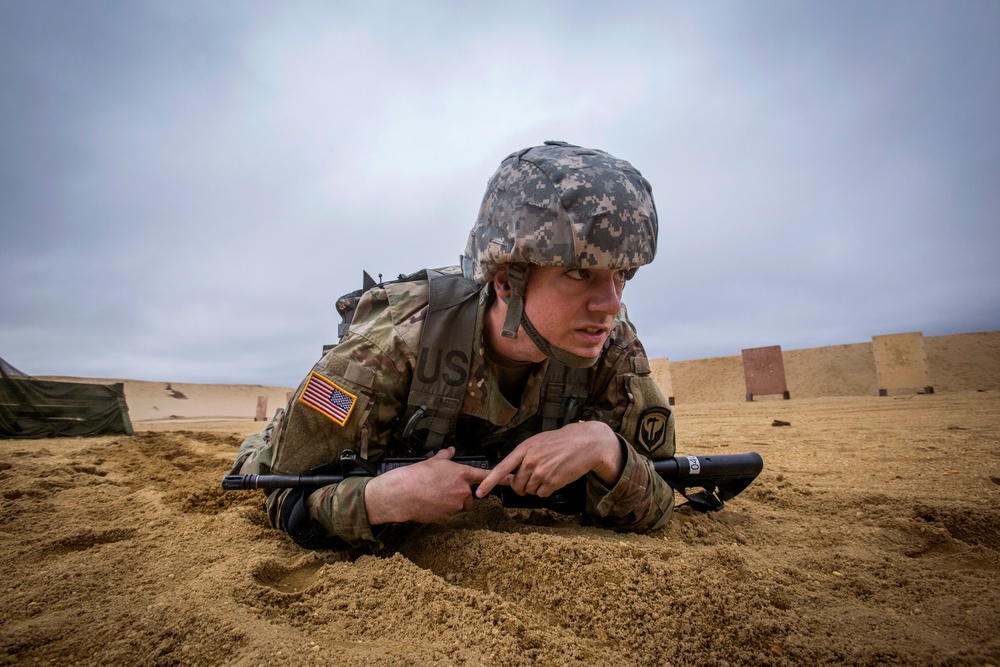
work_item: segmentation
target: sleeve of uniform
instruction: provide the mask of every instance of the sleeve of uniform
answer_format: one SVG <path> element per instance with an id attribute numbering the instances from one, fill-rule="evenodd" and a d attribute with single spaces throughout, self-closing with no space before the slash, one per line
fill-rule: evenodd
<path id="1" fill-rule="evenodd" d="M 396 326 L 399 321 L 415 320 L 415 313 L 390 307 L 390 297 L 384 289 L 373 289 L 360 301 L 350 333 L 318 363 L 299 387 L 283 421 L 274 450 L 272 469 L 278 474 L 305 474 L 317 467 L 338 461 L 343 450 L 352 450 L 365 459 L 378 459 L 383 455 L 395 421 L 404 408 L 414 354 L 404 326 L 402 334 Z M 368 521 L 364 500 L 364 490 L 370 478 L 356 477 L 306 493 L 284 490 L 269 494 L 267 501 L 269 518 L 274 527 L 284 530 L 305 545 L 295 533 L 301 530 L 334 537 L 354 546 L 381 547 L 380 531 L 373 531 Z"/>
<path id="2" fill-rule="evenodd" d="M 622 474 L 616 484 L 609 488 L 594 475 L 588 476 L 587 493 L 587 512 L 596 525 L 625 531 L 644 532 L 662 527 L 672 516 L 674 501 L 673 491 L 653 470 L 651 461 L 638 453 L 619 435 L 619 440 L 626 458 Z"/>
<path id="3" fill-rule="evenodd" d="M 330 537 L 352 546 L 377 549 L 383 546 L 381 541 L 373 532 L 368 522 L 364 502 L 364 490 L 370 478 L 354 476 L 338 484 L 321 487 L 309 493 L 297 493 L 293 490 L 282 490 L 271 493 L 266 502 L 270 522 L 274 527 L 289 533 L 299 543 L 311 548 L 327 546 L 338 546 L 334 543 L 323 543 L 317 536 Z"/>
<path id="4" fill-rule="evenodd" d="M 625 459 L 624 469 L 616 484 L 609 488 L 593 475 L 588 475 L 586 509 L 595 525 L 622 531 L 643 532 L 664 526 L 672 515 L 674 504 L 674 490 L 653 470 L 652 461 L 672 457 L 675 449 L 674 418 L 666 400 L 651 374 L 648 358 L 630 323 L 624 319 L 598 373 L 601 392 L 596 403 L 598 410 L 596 417 L 607 423 L 616 431 Z"/>

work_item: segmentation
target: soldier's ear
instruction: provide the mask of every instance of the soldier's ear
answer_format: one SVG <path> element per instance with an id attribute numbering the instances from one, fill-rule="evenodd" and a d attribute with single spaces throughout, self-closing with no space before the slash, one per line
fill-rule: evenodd
<path id="1" fill-rule="evenodd" d="M 495 291 L 499 294 L 510 290 L 509 286 L 508 267 L 505 265 L 501 265 L 494 276 L 493 280 Z"/>

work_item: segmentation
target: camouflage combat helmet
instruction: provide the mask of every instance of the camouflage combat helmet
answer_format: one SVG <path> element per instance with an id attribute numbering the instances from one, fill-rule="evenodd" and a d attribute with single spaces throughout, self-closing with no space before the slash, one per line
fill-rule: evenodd
<path id="1" fill-rule="evenodd" d="M 507 157 L 488 183 L 476 223 L 470 233 L 462 265 L 466 277 L 482 285 L 492 280 L 501 264 L 509 264 L 511 296 L 507 298 L 508 309 L 502 332 L 505 337 L 516 338 L 519 324 L 546 355 L 563 364 L 577 367 L 592 365 L 597 359 L 580 357 L 549 344 L 530 323 L 523 310 L 524 288 L 529 265 L 625 270 L 631 273 L 652 261 L 656 253 L 658 222 L 650 185 L 632 165 L 605 152 L 548 140 L 544 145 L 521 150 Z"/>

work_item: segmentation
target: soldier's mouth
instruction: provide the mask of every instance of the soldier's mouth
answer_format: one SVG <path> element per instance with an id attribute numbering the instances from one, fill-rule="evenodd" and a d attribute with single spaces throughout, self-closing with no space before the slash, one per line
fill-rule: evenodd
<path id="1" fill-rule="evenodd" d="M 608 329 L 601 327 L 592 327 L 581 327 L 576 329 L 576 332 L 585 339 L 590 342 L 602 342 L 608 333 Z"/>

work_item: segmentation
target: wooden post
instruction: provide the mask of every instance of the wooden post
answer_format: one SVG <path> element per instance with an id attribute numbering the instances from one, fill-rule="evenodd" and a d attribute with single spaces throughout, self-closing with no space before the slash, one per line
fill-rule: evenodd
<path id="1" fill-rule="evenodd" d="M 258 396 L 257 403 L 255 421 L 267 421 L 267 410 L 268 396 Z"/>

